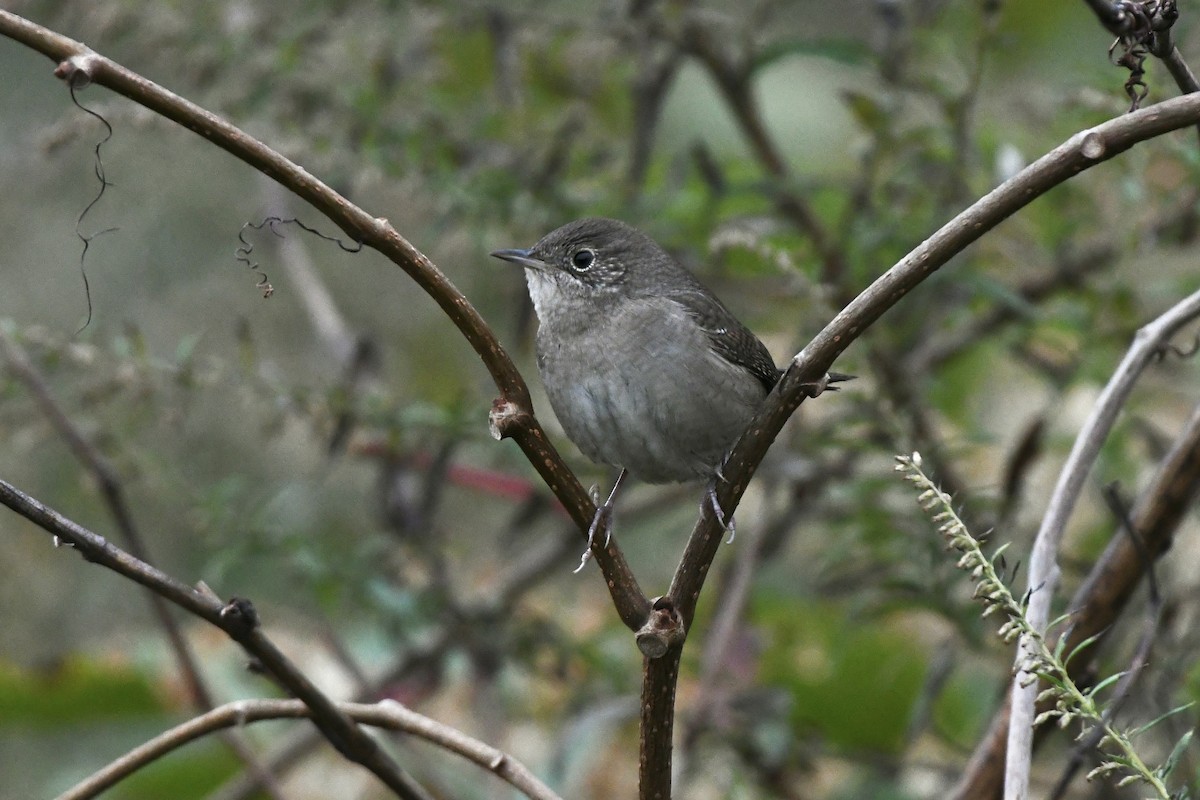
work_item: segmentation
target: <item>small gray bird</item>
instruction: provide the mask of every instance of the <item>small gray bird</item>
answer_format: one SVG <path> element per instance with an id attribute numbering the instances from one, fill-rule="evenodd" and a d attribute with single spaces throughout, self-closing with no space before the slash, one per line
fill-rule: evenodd
<path id="1" fill-rule="evenodd" d="M 490 255 L 522 266 L 539 323 L 536 340 L 539 371 L 551 404 L 568 437 L 590 460 L 622 468 L 608 500 L 599 509 L 589 535 L 589 543 L 611 514 L 613 501 L 627 472 L 651 484 L 713 478 L 724 457 L 781 375 L 764 344 L 718 300 L 649 236 L 619 220 L 590 217 L 566 224 L 546 235 L 530 249 L 497 250 Z M 726 519 L 716 503 L 714 482 L 708 493 L 719 519 Z"/>

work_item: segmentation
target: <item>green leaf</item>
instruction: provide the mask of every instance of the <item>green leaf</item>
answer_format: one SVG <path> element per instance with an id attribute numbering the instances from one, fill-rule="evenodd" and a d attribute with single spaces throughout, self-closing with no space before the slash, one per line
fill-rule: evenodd
<path id="1" fill-rule="evenodd" d="M 1065 658 L 1061 659 L 1064 666 L 1068 664 L 1074 659 L 1076 655 L 1096 642 L 1107 632 L 1107 627 L 1106 629 L 1080 642 Z M 1056 643 L 1055 651 L 1055 655 L 1061 657 L 1061 652 L 1065 645 L 1065 636 Z"/>
<path id="2" fill-rule="evenodd" d="M 1177 707 L 1168 711 L 1151 721 L 1129 732 L 1129 738 L 1137 736 L 1156 725 L 1166 718 L 1177 714 L 1192 707 L 1196 703 L 1192 702 Z"/>
<path id="3" fill-rule="evenodd" d="M 1129 673 L 1126 671 L 1122 671 L 1107 677 L 1096 684 L 1085 693 L 1089 698 L 1094 698 L 1104 689 L 1120 680 L 1125 675 Z"/>
<path id="4" fill-rule="evenodd" d="M 1155 771 L 1155 775 L 1162 779 L 1166 779 L 1174 770 L 1189 745 L 1195 731 L 1189 730 L 1179 739 L 1166 761 Z"/>
<path id="5" fill-rule="evenodd" d="M 873 133 L 877 133 L 885 129 L 888 122 L 889 115 L 876 98 L 868 94 L 848 89 L 843 95 L 848 109 L 856 121 L 866 130 Z"/>

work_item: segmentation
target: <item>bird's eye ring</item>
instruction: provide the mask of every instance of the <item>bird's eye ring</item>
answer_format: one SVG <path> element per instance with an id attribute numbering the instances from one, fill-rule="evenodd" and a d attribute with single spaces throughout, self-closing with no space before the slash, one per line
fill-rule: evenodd
<path id="1" fill-rule="evenodd" d="M 582 249 L 575 252 L 571 259 L 573 266 L 580 271 L 585 271 L 591 268 L 595 259 L 595 252 L 589 249 Z"/>

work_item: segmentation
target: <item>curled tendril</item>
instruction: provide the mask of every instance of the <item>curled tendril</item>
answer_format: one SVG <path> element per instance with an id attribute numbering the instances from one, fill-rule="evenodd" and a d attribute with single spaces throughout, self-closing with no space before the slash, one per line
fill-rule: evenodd
<path id="1" fill-rule="evenodd" d="M 1150 50 L 1168 40 L 1158 40 L 1159 35 L 1166 35 L 1178 17 L 1178 12 L 1175 0 L 1120 0 L 1114 4 L 1115 17 L 1119 22 L 1120 33 L 1108 50 L 1109 60 L 1115 65 L 1127 69 L 1130 73 L 1124 87 L 1130 101 L 1130 112 L 1137 110 L 1148 93 L 1148 87 L 1144 80 L 1145 73 L 1144 62 Z"/>
<path id="2" fill-rule="evenodd" d="M 98 120 L 105 127 L 105 134 L 94 146 L 94 173 L 98 183 L 97 193 L 78 216 L 75 227 L 76 234 L 82 244 L 79 263 L 80 274 L 82 279 L 87 309 L 87 315 L 83 324 L 76 333 L 77 335 L 89 326 L 92 319 L 93 308 L 89 281 L 86 268 L 86 258 L 93 239 L 118 230 L 115 226 L 86 235 L 82 230 L 84 220 L 94 207 L 98 204 L 108 188 L 114 185 L 107 179 L 101 152 L 102 147 L 113 138 L 114 131 L 107 119 L 99 113 L 81 104 L 76 95 L 77 85 L 80 89 L 88 84 L 74 79 L 68 83 L 71 100 L 76 107 Z"/>
<path id="3" fill-rule="evenodd" d="M 264 299 L 272 296 L 274 289 L 266 273 L 262 270 L 258 261 L 252 261 L 250 256 L 255 246 L 245 237 L 247 229 L 261 230 L 266 228 L 277 237 L 283 238 L 283 234 L 276 228 L 281 225 L 294 225 L 323 240 L 335 243 L 343 252 L 356 253 L 362 251 L 363 243 L 360 239 L 350 244 L 337 237 L 327 235 L 295 218 L 272 217 L 268 217 L 257 223 L 248 222 L 243 225 L 237 236 L 242 245 L 235 250 L 236 260 L 255 272 L 258 279 L 256 287 L 262 291 Z"/>
<path id="4" fill-rule="evenodd" d="M 1166 343 L 1155 352 L 1154 357 L 1156 361 L 1160 362 L 1164 360 L 1169 356 L 1182 360 L 1191 358 L 1200 352 L 1200 332 L 1193 339 L 1190 346 L 1186 348 L 1182 348 L 1172 343 Z"/>

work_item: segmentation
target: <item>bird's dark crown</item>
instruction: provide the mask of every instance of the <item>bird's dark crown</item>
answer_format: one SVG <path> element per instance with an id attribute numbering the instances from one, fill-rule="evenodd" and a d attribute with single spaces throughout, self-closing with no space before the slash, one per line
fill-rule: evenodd
<path id="1" fill-rule="evenodd" d="M 529 250 L 529 255 L 551 267 L 558 269 L 586 285 L 598 288 L 612 288 L 626 285 L 635 290 L 644 284 L 649 285 L 654 277 L 663 271 L 679 269 L 668 254 L 650 237 L 624 222 L 606 218 L 585 218 L 567 224 L 547 234 Z"/>

